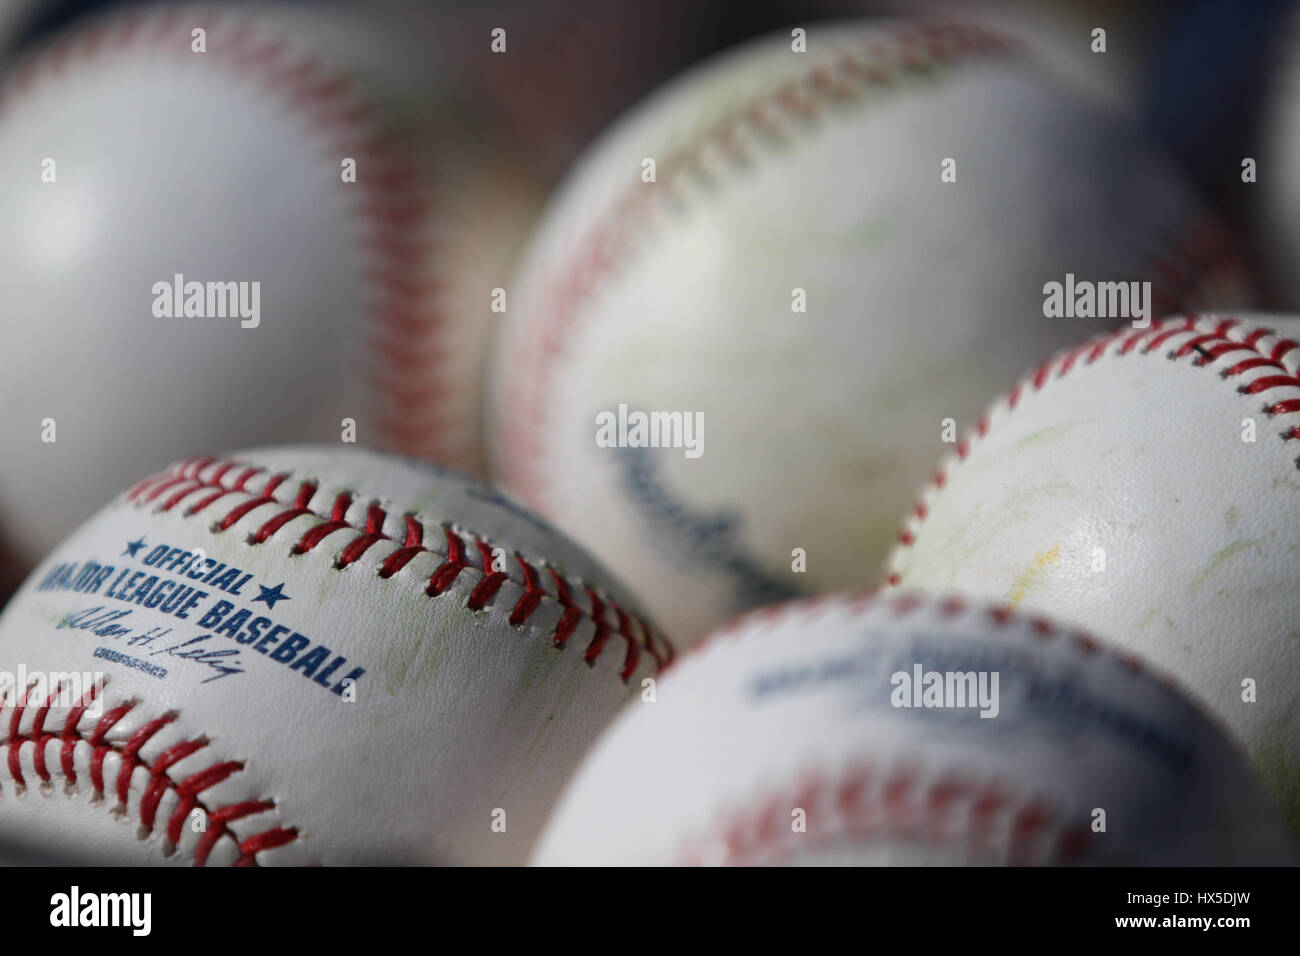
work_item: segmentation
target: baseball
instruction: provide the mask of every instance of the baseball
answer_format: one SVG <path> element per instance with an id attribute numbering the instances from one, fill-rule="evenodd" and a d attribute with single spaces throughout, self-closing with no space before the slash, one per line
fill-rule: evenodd
<path id="1" fill-rule="evenodd" d="M 527 182 L 462 130 L 427 49 L 411 49 L 355 11 L 260 3 L 165 6 L 114 12 L 58 37 L 13 67 L 0 88 L 0 279 L 6 315 L 0 422 L 0 520 L 23 560 L 32 564 L 143 468 L 158 468 L 197 449 L 290 441 L 339 441 L 350 421 L 355 440 L 476 470 L 481 461 L 480 381 L 492 319 L 492 288 L 506 286 L 513 230 L 522 230 Z"/>
<path id="2" fill-rule="evenodd" d="M 1117 316 L 1046 318 L 1045 283 L 1117 281 L 1137 289 L 1132 304 L 1143 313 L 1195 296 L 1244 298 L 1236 259 L 1177 172 L 1116 119 L 1077 99 L 1004 41 L 975 27 L 936 21 L 849 21 L 809 26 L 803 53 L 799 36 L 776 35 L 710 61 L 651 98 L 598 142 L 560 190 L 526 249 L 489 374 L 489 456 L 499 480 L 567 529 L 662 611 L 665 628 L 686 644 L 745 608 L 804 593 L 863 586 L 878 573 L 903 510 L 940 451 L 946 423 L 970 420 L 1002 383 L 1086 330 L 1111 326 Z"/>
<path id="3" fill-rule="evenodd" d="M 538 864 L 1180 864 L 1281 863 L 1292 859 L 1278 815 L 1225 735 L 1183 693 L 1133 659 L 1047 622 L 948 598 L 836 596 L 767 608 L 706 639 L 660 681 L 654 702 L 634 704 L 621 715 L 581 767 L 537 847 Z"/>
<path id="4" fill-rule="evenodd" d="M 0 844 L 86 864 L 264 865 L 523 862 L 563 784 L 598 732 L 672 653 L 606 572 L 560 534 L 496 490 L 434 466 L 356 450 L 284 446 L 180 463 L 134 485 L 61 544 L 29 577 L 0 620 Z"/>
<path id="5" fill-rule="evenodd" d="M 889 564 L 891 582 L 902 587 L 958 591 L 1051 615 L 1069 625 L 1084 627 L 1171 674 L 1238 736 L 1296 832 L 1300 832 L 1300 638 L 1300 569 L 1295 532 L 1300 503 L 1300 319 L 1263 320 L 1294 338 L 1234 318 L 1206 316 L 1158 320 L 1148 330 L 1121 329 L 1057 354 L 997 402 L 941 468 L 908 522 Z"/>

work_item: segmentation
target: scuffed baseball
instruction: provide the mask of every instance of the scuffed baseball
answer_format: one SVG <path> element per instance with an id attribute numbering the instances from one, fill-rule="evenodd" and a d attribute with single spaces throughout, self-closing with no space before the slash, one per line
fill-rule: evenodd
<path id="1" fill-rule="evenodd" d="M 140 482 L 84 525 L 36 568 L 0 618 L 0 848 L 85 864 L 260 864 L 522 863 L 561 788 L 596 735 L 672 654 L 608 574 L 558 532 L 488 486 L 427 464 L 342 448 L 280 447 L 182 462 Z M 57 697 L 75 674 L 87 675 L 74 700 Z"/>
<path id="2" fill-rule="evenodd" d="M 594 145 L 554 199 L 525 253 L 490 373 L 488 443 L 496 477 L 581 540 L 663 611 L 666 626 L 688 643 L 746 608 L 804 593 L 866 586 L 881 569 L 901 512 L 941 451 L 945 420 L 967 423 L 1005 382 L 1056 348 L 1116 320 L 1044 317 L 1044 285 L 1072 274 L 1088 281 L 1150 281 L 1157 309 L 1203 295 L 1240 305 L 1247 294 L 1225 238 L 1175 169 L 1122 122 L 1062 88 L 1010 42 L 972 26 L 939 20 L 817 22 L 807 27 L 807 52 L 793 52 L 790 34 L 770 36 L 712 59 L 653 96 Z M 597 423 L 623 408 L 702 422 L 695 447 L 639 447 L 630 430 L 620 447 L 601 447 Z M 956 181 L 941 179 L 951 159 Z"/>
<path id="3" fill-rule="evenodd" d="M 1049 615 L 1069 625 L 1084 626 L 1173 675 L 1236 734 L 1287 815 L 1292 828 L 1300 834 L 1300 542 L 1300 319 L 1262 315 L 1253 323 L 1227 316 L 1173 317 L 1144 330 L 1127 329 L 1084 342 L 1053 357 L 999 400 L 939 470 L 909 519 L 889 565 L 892 583 L 908 588 L 951 589 Z"/>

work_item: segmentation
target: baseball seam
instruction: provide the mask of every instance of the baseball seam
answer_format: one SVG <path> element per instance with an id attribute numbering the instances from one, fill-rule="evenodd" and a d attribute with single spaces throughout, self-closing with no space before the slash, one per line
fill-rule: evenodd
<path id="1" fill-rule="evenodd" d="M 316 550 L 335 532 L 352 532 L 351 539 L 337 551 L 332 567 L 340 572 L 361 559 L 374 545 L 386 541 L 399 543 L 375 574 L 388 581 L 421 553 L 440 559 L 423 590 L 430 599 L 446 594 L 465 572 L 480 574 L 464 605 L 473 612 L 496 610 L 492 602 L 506 581 L 513 581 L 524 593 L 508 608 L 508 625 L 521 628 L 548 602 L 562 611 L 550 634 L 553 647 L 562 651 L 585 618 L 595 628 L 582 660 L 592 668 L 615 637 L 627 644 L 619 679 L 628 684 L 645 654 L 659 671 L 672 661 L 673 649 L 647 622 L 595 588 L 569 579 L 546 563 L 514 552 L 517 574 L 493 570 L 493 546 L 486 537 L 451 524 L 439 527 L 446 546 L 441 550 L 426 541 L 426 528 L 413 511 L 402 515 L 404 535 L 399 541 L 383 530 L 389 514 L 372 498 L 359 525 L 348 521 L 347 513 L 362 496 L 340 491 L 324 513 L 310 507 L 320 485 L 312 480 L 293 481 L 289 472 L 272 473 L 253 465 L 209 457 L 185 461 L 135 484 L 124 497 L 131 506 L 171 513 L 184 504 L 183 518 L 202 516 L 221 498 L 231 506 L 212 519 L 212 533 L 228 531 L 255 510 L 272 504 L 275 513 L 258 516 L 246 539 L 250 545 L 268 544 L 284 526 L 303 516 L 315 518 L 317 522 L 299 535 L 288 553 L 298 556 Z M 45 729 L 47 715 L 64 687 L 50 688 L 48 699 L 38 704 L 30 730 L 21 729 L 36 686 L 29 687 L 21 703 L 15 700 L 4 745 L 8 751 L 4 771 L 20 795 L 28 786 L 21 762 L 23 747 L 31 746 L 36 777 L 47 787 L 59 773 L 70 790 L 79 784 L 75 761 L 79 750 L 89 749 L 90 785 L 97 801 L 115 794 L 117 815 L 127 814 L 134 771 L 142 768 L 150 780 L 140 793 L 137 813 L 143 837 L 156 832 L 160 802 L 170 792 L 178 802 L 163 826 L 165 855 L 173 854 L 195 809 L 204 812 L 208 826 L 194 850 L 194 865 L 204 866 L 219 840 L 233 841 L 236 866 L 258 865 L 258 854 L 296 842 L 299 829 L 280 825 L 240 839 L 230 826 L 245 817 L 277 811 L 273 799 L 251 798 L 216 807 L 206 806 L 200 794 L 244 769 L 240 760 L 217 761 L 176 780 L 171 775 L 173 766 L 209 745 L 205 736 L 171 744 L 150 761 L 140 751 L 181 715 L 174 710 L 148 719 L 124 741 L 108 740 L 109 733 L 130 714 L 138 714 L 139 700 L 113 702 L 98 720 L 86 715 L 91 703 L 102 697 L 106 681 L 88 691 L 69 712 L 58 732 Z M 117 755 L 121 764 L 110 785 L 103 765 L 110 754 Z M 53 740 L 60 746 L 60 758 L 54 768 L 46 761 L 46 748 Z"/>
<path id="2" fill-rule="evenodd" d="M 721 840 L 692 840 L 678 856 L 683 865 L 761 865 L 786 851 L 859 841 L 912 841 L 927 847 L 965 847 L 972 855 L 993 854 L 1012 865 L 1061 865 L 1077 862 L 1092 844 L 1086 826 L 1068 823 L 1065 810 L 1043 796 L 1010 794 L 997 780 L 980 781 L 968 775 L 945 772 L 927 780 L 928 773 L 918 764 L 905 762 L 884 768 L 856 761 L 827 775 L 807 768 L 794 788 L 772 791 L 720 816 Z M 806 811 L 806 832 L 795 833 L 790 825 L 795 807 Z M 711 845 L 713 857 L 699 851 Z"/>
<path id="3" fill-rule="evenodd" d="M 723 839 L 712 844 L 722 859 L 711 859 L 698 848 L 711 846 L 707 839 L 685 843 L 678 860 L 687 865 L 713 864 L 744 865 L 793 846 L 816 846 L 819 841 L 847 835 L 856 840 L 915 838 L 931 846 L 963 844 L 974 852 L 999 850 L 989 839 L 1001 833 L 1006 858 L 1012 863 L 1065 865 L 1076 862 L 1091 846 L 1087 827 L 1065 823 L 1063 809 L 1038 796 L 1015 797 L 987 782 L 941 774 L 919 786 L 919 768 L 905 764 L 877 773 L 857 763 L 830 773 L 806 772 L 801 786 L 789 792 L 779 789 L 720 815 Z M 1028 625 L 1022 633 L 1033 640 L 1062 642 L 1081 658 L 1105 657 L 1129 672 L 1183 696 L 1170 676 L 1147 667 L 1139 658 L 1102 643 L 1084 631 L 1061 628 L 1046 617 L 1018 612 L 1006 606 L 971 601 L 957 595 L 927 596 L 918 592 L 895 593 L 875 591 L 861 594 L 831 594 L 770 605 L 745 614 L 690 648 L 678 662 L 688 670 L 695 657 L 708 655 L 718 648 L 796 620 L 807 626 L 825 612 L 861 613 L 872 607 L 883 607 L 895 621 L 929 610 L 945 621 L 977 614 L 982 625 L 1001 632 L 1014 625 Z M 789 812 L 797 806 L 809 811 L 809 830 L 804 835 L 791 832 Z M 814 807 L 835 815 L 839 822 L 814 831 Z M 865 792 L 872 778 L 883 781 L 869 800 Z M 1031 857 L 1035 848 L 1049 851 L 1042 861 Z M 1205 720 L 1213 719 L 1194 702 L 1187 701 Z M 969 829 L 950 826 L 964 819 Z"/>
<path id="4" fill-rule="evenodd" d="M 596 588 L 567 578 L 545 560 L 529 559 L 517 550 L 512 555 L 518 571 L 494 570 L 493 544 L 487 537 L 457 525 L 445 524 L 438 529 L 444 547 L 435 547 L 423 523 L 413 511 L 403 514 L 404 535 L 400 542 L 382 530 L 388 513 L 374 500 L 349 491 L 337 492 L 328 511 L 314 510 L 310 503 L 320 487 L 313 479 L 294 480 L 289 472 L 270 473 L 254 465 L 208 457 L 188 460 L 135 484 L 125 498 L 137 507 L 156 506 L 159 511 L 170 512 L 188 500 L 183 517 L 199 516 L 221 499 L 233 495 L 243 498 L 211 523 L 213 534 L 227 531 L 254 510 L 270 504 L 279 510 L 261 519 L 247 539 L 251 545 L 264 545 L 284 526 L 298 517 L 311 516 L 318 523 L 303 533 L 289 551 L 296 556 L 314 550 L 334 532 L 349 531 L 354 537 L 338 551 L 333 568 L 340 571 L 361 559 L 371 547 L 382 541 L 396 541 L 401 546 L 385 559 L 376 576 L 388 581 L 419 555 L 427 553 L 440 560 L 423 591 L 431 599 L 445 594 L 464 572 L 482 575 L 467 599 L 466 608 L 474 612 L 495 610 L 493 599 L 508 579 L 524 591 L 510 609 L 507 623 L 519 629 L 545 604 L 557 605 L 562 613 L 551 634 L 553 646 L 563 650 L 583 619 L 591 620 L 595 631 L 582 657 L 592 667 L 615 636 L 627 645 L 619 677 L 627 684 L 637 669 L 643 652 L 653 660 L 657 672 L 667 666 L 674 656 L 671 646 L 648 622 Z M 368 500 L 364 524 L 349 522 L 347 512 L 360 500 Z M 586 597 L 586 607 L 576 599 L 576 594 Z M 249 485 L 261 475 L 261 487 Z"/>
<path id="5" fill-rule="evenodd" d="M 430 373 L 445 359 L 440 339 L 447 321 L 438 303 L 439 280 L 429 272 L 436 245 L 432 224 L 434 193 L 431 173 L 417 169 L 405 152 L 405 143 L 349 73 L 322 63 L 317 53 L 292 49 L 292 36 L 267 24 L 226 10 L 183 9 L 119 11 L 53 42 L 18 67 L 0 89 L 0 118 L 39 83 L 54 81 L 72 69 L 121 53 L 190 56 L 189 29 L 202 26 L 208 33 L 208 62 L 242 80 L 252 79 L 305 126 L 328 160 L 356 157 L 359 172 L 346 205 L 352 210 L 364 283 L 370 284 L 366 349 L 372 361 L 364 363 L 362 373 L 377 404 L 375 426 L 381 444 L 423 457 L 442 458 L 448 431 L 438 413 L 449 397 L 441 375 Z M 408 411 L 419 411 L 419 420 L 408 420 Z"/>
<path id="6" fill-rule="evenodd" d="M 1239 394 L 1256 396 L 1279 389 L 1294 389 L 1296 394 L 1267 402 L 1261 412 L 1270 419 L 1300 413 L 1300 373 L 1284 364 L 1284 359 L 1292 356 L 1292 365 L 1300 366 L 1300 344 L 1261 326 L 1248 326 L 1233 318 L 1211 320 L 1190 315 L 1153 321 L 1149 328 L 1136 331 L 1126 326 L 1093 338 L 1049 358 L 1035 372 L 1011 388 L 996 410 L 1014 412 L 1027 388 L 1038 393 L 1051 381 L 1065 376 L 1080 365 L 1091 366 L 1102 358 L 1117 359 L 1132 355 L 1162 357 L 1172 362 L 1197 356 L 1192 366 L 1207 369 L 1229 355 L 1231 364 L 1219 369 L 1219 377 L 1226 381 L 1248 375 L 1250 379 L 1236 389 Z M 945 489 L 950 471 L 968 458 L 973 446 L 990 432 L 990 412 L 981 417 L 971 433 L 966 434 L 932 478 L 925 497 L 916 503 L 899 536 L 898 547 L 909 548 L 914 544 L 917 530 L 929 515 L 931 498 Z M 1300 424 L 1294 424 L 1277 433 L 1282 441 L 1300 440 Z M 902 584 L 900 575 L 891 572 L 886 582 L 890 587 Z M 1262 345 L 1264 339 L 1273 340 L 1267 348 Z M 1170 350 L 1161 351 L 1166 344 L 1174 344 Z M 1250 354 L 1238 361 L 1240 351 Z M 1295 463 L 1300 470 L 1300 456 Z"/>
<path id="7" fill-rule="evenodd" d="M 887 37 L 874 32 L 864 38 L 862 55 L 845 54 L 829 65 L 824 63 L 735 109 L 702 136 L 680 147 L 658 165 L 658 180 L 652 189 L 643 183 L 631 187 L 573 243 L 573 254 L 549 274 L 538 296 L 540 318 L 529 331 L 535 341 L 518 346 L 531 360 L 514 368 L 504 386 L 509 396 L 502 404 L 512 413 L 501 425 L 503 438 L 498 447 L 510 450 L 501 460 L 507 483 L 533 503 L 545 502 L 544 470 L 536 466 L 548 450 L 542 436 L 550 403 L 531 397 L 548 395 L 554 368 L 579 314 L 578 303 L 593 296 L 599 280 L 613 275 L 643 241 L 647 225 L 664 206 L 679 208 L 686 204 L 680 180 L 716 181 L 708 161 L 713 157 L 725 168 L 750 164 L 758 154 L 774 154 L 773 143 L 789 142 L 791 131 L 816 120 L 843 102 L 860 100 L 873 90 L 895 88 L 906 78 L 983 55 L 1006 54 L 1017 48 L 1013 43 L 964 22 L 935 20 L 893 25 Z M 1142 253 L 1154 272 L 1153 309 L 1161 313 L 1177 308 L 1212 264 L 1226 272 L 1235 264 L 1230 237 L 1208 220 L 1173 237 L 1161 251 Z"/>
<path id="8" fill-rule="evenodd" d="M 860 593 L 833 593 L 772 604 L 743 614 L 724 627 L 713 632 L 686 650 L 677 662 L 679 666 L 709 652 L 715 646 L 736 641 L 757 628 L 769 629 L 795 619 L 805 620 L 837 608 L 854 615 L 877 605 L 886 605 L 896 620 L 900 620 L 922 610 L 934 607 L 945 622 L 966 614 L 981 613 L 986 625 L 1001 630 L 1018 623 L 1027 623 L 1034 638 L 1063 640 L 1083 658 L 1101 654 L 1117 662 L 1130 672 L 1143 675 L 1167 687 L 1176 688 L 1176 684 L 1164 673 L 1148 669 L 1140 659 L 1101 642 L 1085 631 L 1061 628 L 1046 616 L 1023 613 L 1005 605 L 975 602 L 953 594 L 927 597 L 919 592 L 893 592 L 879 589 Z"/>
<path id="9" fill-rule="evenodd" d="M 138 815 L 144 836 L 154 833 L 160 802 L 169 791 L 178 799 L 164 827 L 164 855 L 172 855 L 180 842 L 186 822 L 197 809 L 204 814 L 206 827 L 194 850 L 194 866 L 204 866 L 219 840 L 232 840 L 236 850 L 233 866 L 257 866 L 257 854 L 290 844 L 298 838 L 297 827 L 276 826 L 241 839 L 229 829 L 237 820 L 277 810 L 273 799 L 250 799 L 211 808 L 200 799 L 203 792 L 244 769 L 240 761 L 217 761 L 176 780 L 170 776 L 173 766 L 209 745 L 207 737 L 179 741 L 167 747 L 150 762 L 139 753 L 151 739 L 179 717 L 172 711 L 147 720 L 124 741 L 109 741 L 108 734 L 139 705 L 134 699 L 110 706 L 97 721 L 86 712 L 102 693 L 107 680 L 88 690 L 66 716 L 59 731 L 46 731 L 45 722 L 53 703 L 64 690 L 64 685 L 50 688 L 47 699 L 38 704 L 30 731 L 23 732 L 20 726 L 36 686 L 28 687 L 21 701 L 13 701 L 8 734 L 5 770 L 19 796 L 28 788 L 21 764 L 22 747 L 32 746 L 34 771 L 43 786 L 51 786 L 55 772 L 61 774 L 66 790 L 74 792 L 79 781 L 76 766 L 77 748 L 89 748 L 90 785 L 97 802 L 108 796 L 104 765 L 107 757 L 113 753 L 121 761 L 111 790 L 118 801 L 113 812 L 126 816 L 134 771 L 141 767 L 150 777 L 140 796 Z M 46 763 L 46 748 L 52 741 L 59 744 L 59 762 L 53 770 Z M 79 726 L 84 719 L 88 722 L 88 733 Z"/>

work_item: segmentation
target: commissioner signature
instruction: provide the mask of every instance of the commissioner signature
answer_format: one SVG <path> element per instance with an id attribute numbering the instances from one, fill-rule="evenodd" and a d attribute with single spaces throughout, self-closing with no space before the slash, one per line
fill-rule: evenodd
<path id="1" fill-rule="evenodd" d="M 129 610 L 112 610 L 100 605 L 65 615 L 56 625 L 56 629 L 72 629 L 88 631 L 98 636 L 118 639 L 130 647 L 148 650 L 147 657 L 165 655 L 194 663 L 206 669 L 207 675 L 200 683 L 208 683 L 231 675 L 244 673 L 239 649 L 218 648 L 209 643 L 213 635 L 203 635 L 167 645 L 166 639 L 174 629 L 160 625 L 137 631 L 125 625 L 133 613 Z"/>

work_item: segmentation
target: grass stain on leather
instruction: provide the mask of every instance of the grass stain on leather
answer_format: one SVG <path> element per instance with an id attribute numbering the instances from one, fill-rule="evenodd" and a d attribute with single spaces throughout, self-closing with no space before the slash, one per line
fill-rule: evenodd
<path id="1" fill-rule="evenodd" d="M 1008 602 L 1013 609 L 1019 606 L 1033 586 L 1042 579 L 1045 570 L 1060 565 L 1060 544 L 1058 543 L 1047 551 L 1041 552 L 1034 557 L 1024 572 L 1016 578 L 1008 594 Z"/>

